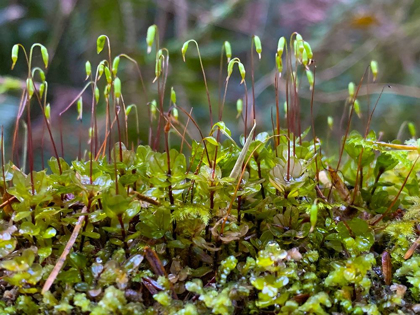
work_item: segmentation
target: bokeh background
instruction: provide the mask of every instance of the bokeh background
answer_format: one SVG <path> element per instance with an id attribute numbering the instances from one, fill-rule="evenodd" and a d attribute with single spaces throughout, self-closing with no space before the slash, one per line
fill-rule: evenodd
<path id="1" fill-rule="evenodd" d="M 167 87 L 167 96 L 172 85 L 177 92 L 178 104 L 187 109 L 194 108 L 193 114 L 205 132 L 209 130 L 208 106 L 197 55 L 190 45 L 186 64 L 182 62 L 181 48 L 184 41 L 193 37 L 199 42 L 215 109 L 217 109 L 220 49 L 225 39 L 230 41 L 234 56 L 239 56 L 248 69 L 252 34 L 260 35 L 263 47 L 262 61 L 255 60 L 255 82 L 260 130 L 271 130 L 270 111 L 275 105 L 273 84 L 274 78 L 274 56 L 279 36 L 288 36 L 296 30 L 312 45 L 317 65 L 315 104 L 316 126 L 318 137 L 327 138 L 327 116 L 334 116 L 336 127 L 330 136 L 330 141 L 339 139 L 339 122 L 347 95 L 347 86 L 350 81 L 358 83 L 371 59 L 377 60 L 379 65 L 378 83 L 369 85 L 369 97 L 365 85 L 361 89 L 359 99 L 362 110 L 362 119 L 354 118 L 353 126 L 362 131 L 368 101 L 372 106 L 385 83 L 393 87 L 387 88 L 379 103 L 372 125 L 377 132 L 382 131 L 384 140 L 403 139 L 410 138 L 405 122 L 412 122 L 419 128 L 420 69 L 418 61 L 420 50 L 420 0 L 373 0 L 369 1 L 347 0 L 226 0 L 47 0 L 2 0 L 0 6 L 0 124 L 5 127 L 6 154 L 8 153 L 21 93 L 26 77 L 26 66 L 21 54 L 17 66 L 11 71 L 10 51 L 15 42 L 28 47 L 38 41 L 49 49 L 50 65 L 46 75 L 49 86 L 48 100 L 52 109 L 52 119 L 56 138 L 59 122 L 63 129 L 66 159 L 77 155 L 78 140 L 77 133 L 80 127 L 87 137 L 89 119 L 85 119 L 82 127 L 76 120 L 76 110 L 70 110 L 60 123 L 57 116 L 77 95 L 84 86 L 86 60 L 90 60 L 94 66 L 105 56 L 96 54 L 96 38 L 105 33 L 111 40 L 113 56 L 123 52 L 136 59 L 141 67 L 149 93 L 149 100 L 156 97 L 156 84 L 152 83 L 154 76 L 154 54 L 147 55 L 145 39 L 148 25 L 155 24 L 159 26 L 160 45 L 170 50 L 170 68 Z M 127 104 L 136 103 L 139 107 L 142 124 L 141 139 L 147 142 L 147 130 L 146 126 L 147 108 L 135 68 L 126 62 L 121 62 L 119 74 L 123 82 L 123 93 Z M 236 100 L 244 95 L 237 73 L 230 84 L 225 109 L 224 120 L 238 138 L 243 124 L 236 117 Z M 301 77 L 300 89 L 303 125 L 309 126 L 309 99 L 311 95 L 305 77 Z M 32 106 L 34 145 L 38 147 L 43 123 L 37 106 Z M 38 49 L 33 57 L 37 65 L 43 64 Z M 83 99 L 90 101 L 89 88 Z M 129 125 L 135 129 L 133 119 Z M 249 74 L 246 80 L 250 88 Z M 281 105 L 285 99 L 281 94 Z M 84 105 L 87 110 L 89 102 Z"/>

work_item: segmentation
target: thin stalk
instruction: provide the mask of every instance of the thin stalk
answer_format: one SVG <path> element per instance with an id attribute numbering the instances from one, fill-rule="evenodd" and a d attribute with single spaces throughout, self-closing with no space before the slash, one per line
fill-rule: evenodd
<path id="1" fill-rule="evenodd" d="M 119 116 L 119 109 L 118 111 L 117 107 L 120 107 L 115 104 L 115 94 L 114 97 L 114 106 L 115 114 L 117 122 L 118 137 L 119 145 L 119 158 L 121 163 L 123 160 L 122 143 L 121 134 L 121 130 Z"/>
<path id="2" fill-rule="evenodd" d="M 5 165 L 4 167 L 5 161 L 4 144 L 4 127 L 2 124 L 1 129 L 1 156 L 2 170 L 3 182 L 4 192 L 3 196 L 5 194 L 7 185 L 6 187 L 5 169 Z"/>
<path id="3" fill-rule="evenodd" d="M 45 127 L 45 123 L 43 123 L 41 134 L 41 165 L 42 169 L 45 169 L 44 156 L 44 139 Z"/>
<path id="4" fill-rule="evenodd" d="M 172 207 L 173 206 L 174 206 L 174 199 L 173 195 L 171 181 L 170 183 L 171 177 L 171 165 L 170 160 L 169 141 L 169 137 L 170 125 L 169 121 L 170 117 L 168 117 L 168 121 L 165 126 L 164 130 L 165 138 L 165 147 L 167 158 L 167 175 L 169 183 L 168 190 L 169 198 Z M 172 228 L 173 238 L 176 239 L 176 222 L 174 219 L 172 223 Z M 171 214 L 172 216 L 174 210 L 171 206 Z"/>
<path id="5" fill-rule="evenodd" d="M 193 118 L 186 110 L 179 106 L 177 106 L 177 109 L 180 109 L 184 114 L 188 116 L 195 126 L 199 132 L 201 139 L 202 142 L 204 146 L 204 151 L 206 155 L 209 166 L 212 165 L 208 152 L 207 146 L 202 132 L 199 126 L 195 120 Z"/>
<path id="6" fill-rule="evenodd" d="M 276 112 L 276 121 L 277 133 L 272 132 L 274 134 L 280 135 L 280 117 L 279 98 L 279 83 L 280 75 L 282 74 L 280 74 L 277 69 L 277 73 L 275 75 L 275 85 L 274 83 L 275 88 L 275 92 Z M 280 143 L 280 138 L 275 138 L 275 140 L 276 148 Z M 276 151 L 276 156 L 277 154 L 277 149 Z"/>
<path id="7" fill-rule="evenodd" d="M 316 184 L 320 183 L 319 182 L 319 171 L 317 159 L 316 154 L 317 154 L 316 145 L 317 142 L 315 128 L 314 115 L 313 111 L 314 103 L 315 85 L 316 81 L 316 64 L 314 64 L 314 80 L 312 88 L 311 99 L 310 107 L 311 115 L 311 120 L 313 137 L 314 153 L 315 162 L 316 174 L 315 179 L 316 177 Z"/>
<path id="8" fill-rule="evenodd" d="M 12 148 L 12 161 L 15 154 L 17 155 L 18 140 L 19 122 L 23 112 L 25 102 L 24 101 L 26 98 L 26 90 L 25 88 L 22 92 L 18 110 L 18 113 L 16 117 L 15 126 L 13 137 Z M 19 159 L 17 158 L 15 164 L 16 162 L 17 167 L 19 167 Z"/>
<path id="9" fill-rule="evenodd" d="M 81 239 L 79 247 L 79 251 L 82 252 L 83 252 L 85 237 L 86 236 L 82 234 L 81 237 Z M 86 216 L 83 227 L 82 232 L 83 234 L 86 230 L 87 226 L 89 222 L 89 216 Z M 92 198 L 88 198 L 88 204 L 86 208 L 88 214 L 89 213 L 90 213 L 91 206 L 92 204 Z"/>
<path id="10" fill-rule="evenodd" d="M 158 121 L 157 130 L 156 136 L 154 144 L 154 150 L 157 150 L 159 142 L 161 127 L 162 122 L 163 124 L 164 114 L 163 104 L 164 102 L 164 94 L 168 72 L 169 67 L 169 53 L 167 49 L 163 49 L 167 52 L 167 54 L 166 58 L 163 57 L 162 65 L 162 69 L 165 70 L 164 75 L 162 80 L 158 77 L 157 76 L 159 105 L 160 113 Z"/>
<path id="11" fill-rule="evenodd" d="M 29 166 L 31 182 L 32 195 L 35 195 L 35 191 L 33 174 L 34 170 L 33 150 L 32 133 L 31 125 L 30 106 L 30 100 L 28 96 L 27 101 L 27 141 L 28 145 L 27 147 L 29 151 Z"/>
<path id="12" fill-rule="evenodd" d="M 246 141 L 247 133 L 247 127 L 248 109 L 248 93 L 246 81 L 244 81 L 245 99 L 245 113 L 244 130 L 244 141 Z"/>
<path id="13" fill-rule="evenodd" d="M 45 128 L 47 121 L 44 120 L 43 122 L 41 136 L 41 164 L 43 170 L 45 168 L 44 157 L 44 138 Z M 48 85 L 45 81 L 45 87 L 43 105 L 44 112 L 45 114 L 46 102 L 46 98 L 48 89 Z"/>
<path id="14" fill-rule="evenodd" d="M 206 92 L 208 104 L 209 108 L 210 122 L 211 127 L 213 127 L 212 108 L 210 96 L 208 86 L 205 72 L 199 47 L 198 43 L 193 39 L 192 39 L 187 42 L 192 42 L 196 45 L 199 60 L 201 69 L 203 76 Z"/>
<path id="15" fill-rule="evenodd" d="M 149 127 L 148 142 L 150 147 L 154 147 L 153 143 L 153 135 L 152 122 L 153 124 L 152 114 L 150 110 L 150 106 L 148 106 L 149 123 Z M 159 49 L 160 49 L 159 44 L 159 30 L 157 26 L 155 27 L 156 31 L 154 44 L 155 42 L 155 47 L 156 51 L 155 58 L 158 59 Z M 160 128 L 160 118 L 159 121 L 157 129 L 158 131 Z M 146 90 L 144 85 L 143 84 L 144 90 Z M 159 138 L 159 135 L 157 135 L 157 138 Z M 159 89 L 158 87 L 158 91 L 159 93 Z"/>
<path id="16" fill-rule="evenodd" d="M 91 146 L 92 149 L 94 147 L 95 151 L 95 156 L 96 154 L 96 150 L 98 143 L 98 131 L 97 124 L 96 109 L 94 108 L 91 109 L 93 110 L 92 115 L 93 123 L 91 127 L 94 128 L 94 140 Z M 111 47 L 110 40 L 108 36 L 104 35 L 107 41 L 108 55 L 108 64 L 111 69 L 112 62 L 111 53 Z M 95 85 L 94 87 L 96 88 L 97 81 L 97 77 L 96 75 L 95 81 Z M 94 103 L 92 103 L 92 106 L 94 106 Z M 93 150 L 90 151 L 93 152 Z M 93 154 L 90 155 L 93 156 Z"/>
<path id="17" fill-rule="evenodd" d="M 184 151 L 183 150 L 183 146 L 185 138 L 185 134 L 187 130 L 188 125 L 190 120 L 190 119 L 188 116 L 187 122 L 186 122 L 182 136 L 182 139 L 180 147 L 180 152 Z M 191 116 L 193 108 L 191 108 L 189 113 L 189 117 L 190 115 Z"/>
<path id="18" fill-rule="evenodd" d="M 116 156 L 116 152 L 115 147 L 113 151 L 114 169 L 115 181 L 115 185 L 116 195 L 120 194 L 119 193 L 118 177 L 117 160 Z"/>
<path id="19" fill-rule="evenodd" d="M 110 135 L 110 130 L 108 130 L 105 135 L 104 142 L 103 140 L 102 144 L 98 150 L 98 152 L 94 159 L 95 159 L 96 162 L 101 154 L 102 154 L 103 157 L 106 156 L 106 144 Z M 111 124 L 111 126 L 115 126 L 114 125 L 116 121 L 116 119 L 114 116 L 114 119 Z"/>
<path id="20" fill-rule="evenodd" d="M 106 100 L 106 112 L 108 119 L 108 124 L 107 124 L 109 129 L 108 148 L 108 160 L 111 161 L 111 157 L 112 143 L 113 143 L 112 138 L 113 138 L 112 129 L 113 125 L 111 125 L 111 109 L 109 99 L 109 97 L 107 97 Z M 115 121 L 117 120 L 117 116 L 115 116 Z"/>
<path id="21" fill-rule="evenodd" d="M 220 58 L 219 71 L 218 88 L 218 101 L 219 111 L 219 115 L 220 117 L 221 105 L 221 99 L 222 81 L 223 61 L 224 45 L 222 45 L 221 53 Z"/>
<path id="22" fill-rule="evenodd" d="M 357 87 L 354 97 L 351 101 L 351 107 L 348 121 L 345 133 L 343 137 L 342 144 L 340 149 L 339 158 L 335 171 L 337 172 L 339 168 L 341 163 L 345 145 L 347 140 L 348 134 L 350 129 L 351 121 L 353 115 L 354 109 L 354 102 L 356 99 L 361 86 L 365 76 L 370 66 L 368 66 L 365 71 Z M 329 201 L 332 191 L 333 185 L 331 185 L 327 198 Z"/>
<path id="23" fill-rule="evenodd" d="M 254 38 L 252 38 L 251 45 L 251 57 L 250 55 L 251 63 L 251 84 L 252 90 L 253 108 L 253 118 L 256 123 L 256 113 L 255 94 L 254 73 L 254 60 L 253 56 L 254 56 L 253 50 L 254 46 Z M 256 131 L 253 135 L 253 140 L 255 140 Z"/>
<path id="24" fill-rule="evenodd" d="M 27 74 L 28 79 L 32 79 L 31 68 L 33 50 L 36 46 L 43 47 L 39 44 L 36 44 L 32 45 L 29 56 L 27 55 L 26 50 L 21 44 L 17 44 L 22 48 L 22 50 L 24 53 L 25 57 L 28 67 L 28 76 Z M 55 144 L 49 124 L 47 123 L 47 127 L 53 147 L 55 156 L 58 162 L 58 166 L 59 168 L 60 174 L 62 173 L 61 166 L 56 148 Z M 35 89 L 34 93 L 37 99 L 44 117 L 45 122 L 46 120 L 45 113 L 37 90 L 35 85 Z M 12 157 L 13 159 L 14 146 L 16 142 L 17 131 L 18 127 L 18 122 L 20 117 L 19 113 L 16 122 L 16 126 L 13 143 L 12 150 Z M 26 88 L 22 93 L 21 103 L 20 103 L 19 107 L 22 111 L 23 113 L 24 107 L 25 106 L 20 106 L 24 104 L 24 100 L 26 97 Z"/>
<path id="25" fill-rule="evenodd" d="M 82 134 L 82 130 L 83 124 L 82 119 L 80 119 L 79 133 L 78 146 L 78 158 L 80 161 L 82 157 L 81 144 Z"/>
<path id="26" fill-rule="evenodd" d="M 63 128 L 62 123 L 61 116 L 59 116 L 59 127 L 60 139 L 61 155 L 63 158 L 64 156 L 64 151 L 63 134 Z M 57 162 L 60 164 L 60 161 Z"/>
<path id="27" fill-rule="evenodd" d="M 364 150 L 363 146 L 359 155 L 358 162 L 358 164 L 356 172 L 355 185 L 353 192 L 353 196 L 352 205 L 355 200 L 356 196 L 359 186 L 362 187 L 363 183 L 363 175 L 362 158 Z M 369 132 L 370 126 L 370 125 L 374 112 L 381 97 L 385 88 L 385 86 L 384 86 L 381 91 L 376 101 L 373 109 L 368 118 L 368 119 L 364 136 L 364 140 L 366 140 Z M 359 173 L 360 175 L 360 185 L 359 182 Z M 369 99 L 369 94 L 368 97 Z"/>

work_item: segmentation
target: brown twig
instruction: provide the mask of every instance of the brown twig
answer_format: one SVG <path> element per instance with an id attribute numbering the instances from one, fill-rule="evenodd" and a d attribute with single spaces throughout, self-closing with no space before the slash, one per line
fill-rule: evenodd
<path id="1" fill-rule="evenodd" d="M 58 275 L 64 264 L 68 255 L 70 252 L 77 238 L 81 228 L 86 216 L 82 214 L 79 218 L 75 226 L 71 236 L 57 262 L 52 271 L 48 277 L 42 289 L 41 294 L 47 293 Z M 81 214 L 87 213 L 87 207 L 85 206 L 82 210 Z"/>

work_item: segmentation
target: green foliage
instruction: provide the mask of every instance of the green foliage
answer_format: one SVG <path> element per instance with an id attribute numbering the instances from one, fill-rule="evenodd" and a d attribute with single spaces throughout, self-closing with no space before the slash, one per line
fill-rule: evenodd
<path id="1" fill-rule="evenodd" d="M 257 314 L 264 312 L 279 314 L 379 314 L 411 309 L 420 294 L 420 259 L 416 253 L 410 258 L 406 254 L 416 236 L 419 215 L 418 140 L 411 139 L 405 145 L 379 142 L 373 130 L 364 136 L 355 131 L 346 134 L 337 169 L 322 167 L 337 159 L 324 156 L 321 141 L 305 139 L 311 132 L 309 127 L 301 133 L 293 126 L 275 131 L 255 133 L 256 123 L 248 130 L 245 125 L 242 141 L 236 142 L 231 131 L 222 120 L 215 123 L 206 136 L 200 129 L 201 143 L 181 136 L 191 149 L 187 154 L 169 145 L 169 134 L 180 124 L 163 107 L 164 91 L 159 90 L 159 105 L 154 105 L 159 115 L 156 133 L 164 138 L 165 152 L 157 150 L 160 138 L 150 139 L 150 145 L 137 145 L 127 149 L 120 124 L 119 110 L 124 107 L 122 81 L 116 76 L 120 60 L 115 58 L 111 70 L 108 61 L 101 61 L 94 81 L 95 93 L 92 108 L 100 106 L 97 85 L 103 70 L 106 83 L 104 96 L 109 116 L 113 105 L 116 128 L 107 117 L 103 145 L 95 147 L 101 140 L 93 116 L 87 153 L 69 164 L 57 155 L 48 161 L 49 170 L 36 171 L 32 164 L 33 152 L 29 152 L 30 173 L 26 174 L 11 162 L 2 167 L 1 191 L 3 202 L 0 214 L 0 257 L 1 287 L 5 289 L 0 306 L 10 314 L 188 314 L 234 314 L 238 312 Z M 300 65 L 307 71 L 313 51 L 298 33 L 290 46 Z M 169 52 L 163 47 L 156 55 L 158 90 L 167 75 Z M 246 71 L 238 58 L 232 58 L 227 66 L 229 80 L 234 63 L 238 64 L 242 81 L 246 81 Z M 37 93 L 30 74 L 27 89 L 29 103 Z M 151 49 L 158 29 L 154 26 L 148 31 L 147 46 Z M 97 53 L 102 52 L 109 39 L 102 34 L 97 41 Z M 255 35 L 253 43 L 259 55 L 262 51 L 261 40 Z M 189 40 L 182 47 L 184 58 L 189 44 L 194 43 L 200 56 L 197 41 Z M 280 58 L 286 45 L 282 39 L 277 53 Z M 296 86 L 297 76 L 290 72 L 289 80 Z M 173 89 L 170 99 L 174 106 L 178 99 Z M 41 46 L 41 52 L 47 67 L 48 54 Z M 296 108 L 290 108 L 292 119 L 297 118 Z M 126 124 L 131 107 L 124 108 Z M 204 82 L 208 92 L 204 68 L 200 58 Z M 350 90 L 351 98 L 357 93 L 353 85 Z M 151 130 L 155 118 L 150 110 Z M 119 141 L 109 148 L 115 135 Z M 16 63 L 16 47 L 11 60 Z M 373 63 L 371 69 L 377 71 L 377 64 Z M 80 119 L 83 106 L 78 106 Z M 28 146 L 33 136 L 28 133 Z M 48 119 L 44 126 L 51 127 Z"/>

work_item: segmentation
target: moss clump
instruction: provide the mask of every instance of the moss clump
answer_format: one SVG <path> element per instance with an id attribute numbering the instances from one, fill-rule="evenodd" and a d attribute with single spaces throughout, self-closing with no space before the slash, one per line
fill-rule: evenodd
<path id="1" fill-rule="evenodd" d="M 255 114 L 253 127 L 248 126 L 246 110 L 243 145 L 237 143 L 228 127 L 220 120 L 201 141 L 188 140 L 179 131 L 185 151 L 169 147 L 169 131 L 177 129 L 179 110 L 191 121 L 193 117 L 178 105 L 175 113 L 176 93 L 171 90 L 171 106 L 166 113 L 163 104 L 164 90 L 159 90 L 160 119 L 155 121 L 156 101 L 150 107 L 150 130 L 157 127 L 148 144 L 127 149 L 123 142 L 121 82 L 117 77 L 119 58 L 111 64 L 108 60 L 100 62 L 95 79 L 88 73 L 94 87 L 93 110 L 99 105 L 98 79 L 105 73 L 106 126 L 102 138 L 94 127 L 97 123 L 93 115 L 86 155 L 68 163 L 57 155 L 48 161 L 49 170 L 35 171 L 33 161 L 33 152 L 29 151 L 30 174 L 26 174 L 11 162 L 3 165 L 0 183 L 3 201 L 0 213 L 0 314 L 165 314 L 176 315 L 215 314 L 392 314 L 413 313 L 419 300 L 420 257 L 416 252 L 419 177 L 417 164 L 419 142 L 412 140 L 404 144 L 379 142 L 373 130 L 362 135 L 355 131 L 345 135 L 339 157 L 326 157 L 313 129 L 313 139 L 305 141 L 310 129 L 300 133 L 299 108 L 287 103 L 286 129 L 275 128 L 272 134 L 255 132 Z M 284 57 L 290 65 L 293 57 L 308 72 L 311 61 L 307 57 L 311 47 L 297 34 L 292 41 L 294 49 Z M 156 57 L 156 81 L 165 80 L 168 59 L 166 50 L 158 50 Z M 226 89 L 235 64 L 239 66 L 241 77 L 245 80 L 245 68 L 237 57 L 228 64 Z M 290 68 L 286 74 L 294 88 L 293 97 L 298 98 L 297 79 Z M 42 96 L 28 83 L 27 102 L 35 95 L 41 103 Z M 278 71 L 282 71 L 282 48 L 276 53 Z M 356 96 L 353 86 L 349 101 L 351 105 L 350 122 Z M 98 38 L 98 52 L 104 48 L 106 37 Z M 109 147 L 111 135 L 120 139 L 113 147 Z M 160 140 L 165 143 L 165 152 L 158 151 Z M 33 144 L 28 124 L 28 148 Z M 110 99 L 116 111 L 111 118 Z M 46 129 L 50 128 L 49 113 L 45 121 Z M 148 46 L 153 46 L 153 36 L 149 35 Z M 322 167 L 337 161 L 337 167 Z M 125 110 L 125 123 L 130 112 Z M 14 48 L 14 63 L 18 57 Z M 83 110 L 78 106 L 79 118 Z"/>

